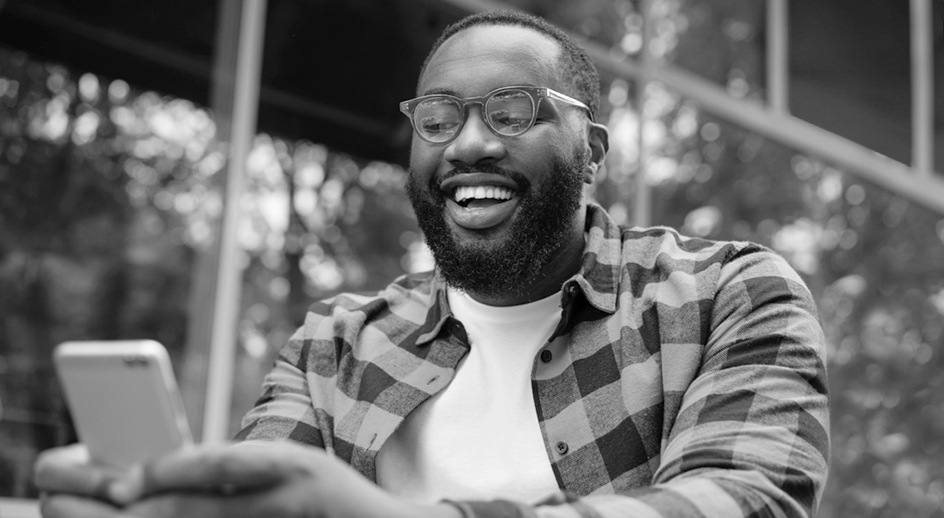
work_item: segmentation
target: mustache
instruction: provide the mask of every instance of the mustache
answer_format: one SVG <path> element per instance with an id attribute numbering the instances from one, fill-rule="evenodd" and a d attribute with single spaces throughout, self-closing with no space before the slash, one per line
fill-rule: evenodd
<path id="1" fill-rule="evenodd" d="M 442 182 L 448 179 L 462 174 L 481 173 L 491 174 L 508 178 L 515 182 L 519 186 L 519 190 L 526 191 L 530 186 L 530 181 L 521 173 L 492 164 L 483 164 L 471 166 L 464 164 L 458 164 L 452 169 L 440 176 L 435 177 L 431 182 L 436 189 L 440 190 Z"/>

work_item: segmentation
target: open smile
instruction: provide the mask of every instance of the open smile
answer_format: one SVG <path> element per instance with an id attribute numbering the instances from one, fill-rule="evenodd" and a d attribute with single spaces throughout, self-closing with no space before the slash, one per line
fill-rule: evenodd
<path id="1" fill-rule="evenodd" d="M 518 188 L 514 182 L 502 176 L 482 173 L 472 173 L 453 176 L 443 181 L 440 188 L 446 196 L 448 212 L 453 223 L 465 229 L 481 230 L 499 226 L 511 218 L 518 203 Z"/>
<path id="2" fill-rule="evenodd" d="M 505 187 L 488 185 L 490 186 L 461 186 L 456 188 L 452 195 L 453 200 L 463 207 L 489 205 L 502 202 L 516 197 L 516 193 L 512 190 Z"/>

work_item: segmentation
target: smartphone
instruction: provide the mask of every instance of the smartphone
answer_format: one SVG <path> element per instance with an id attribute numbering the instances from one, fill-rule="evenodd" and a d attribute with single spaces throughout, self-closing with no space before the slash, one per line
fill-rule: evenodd
<path id="1" fill-rule="evenodd" d="M 161 344 L 152 340 L 129 341 L 80 341 L 64 342 L 56 347 L 53 354 L 54 364 L 80 441 L 85 444 L 94 463 L 119 468 L 126 468 L 134 463 L 156 457 L 192 443 L 192 438 L 168 354 Z"/>

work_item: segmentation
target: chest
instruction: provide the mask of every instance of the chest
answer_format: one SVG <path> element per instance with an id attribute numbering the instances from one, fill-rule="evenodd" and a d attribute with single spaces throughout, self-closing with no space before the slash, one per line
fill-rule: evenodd
<path id="1" fill-rule="evenodd" d="M 568 333 L 538 344 L 524 361 L 527 367 L 489 377 L 489 370 L 478 369 L 478 383 L 488 385 L 489 395 L 475 400 L 477 405 L 487 405 L 506 388 L 533 403 L 545 452 L 560 486 L 577 494 L 588 494 L 603 488 L 630 488 L 648 484 L 659 463 L 661 449 L 677 413 L 684 390 L 697 373 L 703 340 L 698 306 L 691 306 L 682 311 L 644 311 L 607 315 L 577 313 Z M 359 400 L 337 409 L 334 431 L 338 440 L 353 444 L 350 462 L 369 478 L 376 478 L 375 461 L 378 452 L 409 415 L 453 381 L 459 362 L 473 360 L 464 328 L 448 325 L 443 333 L 428 345 L 425 357 L 407 365 L 381 367 L 349 358 L 341 361 L 336 392 L 347 403 L 352 394 Z M 364 387 L 383 387 L 370 393 Z M 436 378 L 434 384 L 423 386 L 424 382 Z M 390 372 L 398 373 L 398 379 L 391 379 Z M 365 419 L 365 414 L 384 417 Z"/>

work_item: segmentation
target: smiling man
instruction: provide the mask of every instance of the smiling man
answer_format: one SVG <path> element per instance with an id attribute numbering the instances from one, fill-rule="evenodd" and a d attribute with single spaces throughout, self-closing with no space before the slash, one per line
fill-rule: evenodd
<path id="1" fill-rule="evenodd" d="M 37 484 L 48 493 L 42 504 L 46 517 L 84 516 L 555 517 L 663 517 L 726 518 L 762 516 L 812 517 L 828 471 L 828 422 L 823 336 L 808 289 L 782 258 L 755 244 L 688 239 L 667 228 L 620 228 L 583 192 L 599 172 L 608 148 L 607 128 L 594 121 L 600 88 L 592 61 L 569 37 L 540 19 L 504 11 L 474 15 L 446 29 L 423 66 L 416 98 L 400 103 L 414 130 L 407 190 L 436 262 L 436 272 L 405 276 L 375 295 L 343 294 L 312 307 L 305 323 L 282 352 L 239 436 L 244 445 L 187 449 L 117 476 L 86 465 L 81 448 L 60 449 L 43 456 L 37 467 Z"/>
<path id="2" fill-rule="evenodd" d="M 450 287 L 467 292 L 478 301 L 502 306 L 534 301 L 560 291 L 563 281 L 578 271 L 584 250 L 585 212 L 583 185 L 592 183 L 608 149 L 607 128 L 593 121 L 593 111 L 598 103 L 598 80 L 590 59 L 568 38 L 514 25 L 475 24 L 477 17 L 452 28 L 424 64 L 418 90 L 424 95 L 401 104 L 402 111 L 411 118 L 415 131 L 407 190 L 441 276 Z M 564 91 L 586 98 L 586 103 L 565 95 Z"/>

